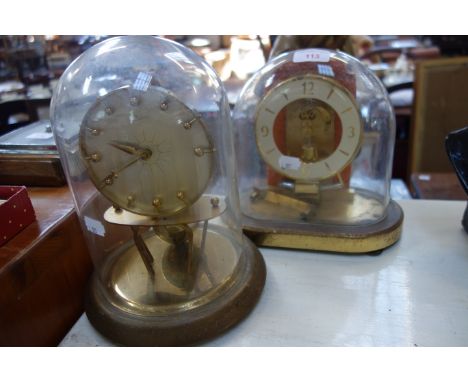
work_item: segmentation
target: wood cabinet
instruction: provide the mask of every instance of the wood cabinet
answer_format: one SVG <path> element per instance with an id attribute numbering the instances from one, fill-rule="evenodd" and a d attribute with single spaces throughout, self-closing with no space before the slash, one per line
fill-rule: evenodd
<path id="1" fill-rule="evenodd" d="M 0 346 L 56 346 L 83 312 L 83 300 L 87 280 L 92 270 L 92 265 L 68 187 L 55 188 L 29 188 L 28 192 L 36 213 L 37 221 L 30 225 L 0 248 Z"/>

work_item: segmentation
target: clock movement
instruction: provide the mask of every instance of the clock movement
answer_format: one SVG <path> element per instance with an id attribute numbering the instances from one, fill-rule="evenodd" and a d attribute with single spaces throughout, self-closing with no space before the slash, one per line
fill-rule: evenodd
<path id="1" fill-rule="evenodd" d="M 86 313 L 91 323 L 106 336 L 121 344 L 132 345 L 182 345 L 201 341 L 223 332 L 241 320 L 255 305 L 263 288 L 266 272 L 262 256 L 253 244 L 242 234 L 238 195 L 234 174 L 234 156 L 228 100 L 220 81 L 211 67 L 192 51 L 174 42 L 158 37 L 131 36 L 112 38 L 94 46 L 73 62 L 61 77 L 51 110 L 54 133 L 95 268 L 90 284 L 86 304 Z"/>
<path id="2" fill-rule="evenodd" d="M 390 197 L 390 187 L 395 129 L 393 111 L 385 90 L 380 81 L 356 59 L 342 52 L 319 49 L 308 49 L 285 53 L 271 60 L 247 82 L 240 95 L 233 112 L 237 140 L 239 184 L 244 231 L 259 245 L 355 253 L 378 251 L 396 242 L 400 236 L 403 217 L 402 209 Z"/>

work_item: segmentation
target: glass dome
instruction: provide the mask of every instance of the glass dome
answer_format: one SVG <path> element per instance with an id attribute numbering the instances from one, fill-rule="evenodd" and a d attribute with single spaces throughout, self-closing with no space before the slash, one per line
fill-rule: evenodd
<path id="1" fill-rule="evenodd" d="M 162 38 L 146 36 L 113 37 L 89 49 L 74 61 L 62 75 L 51 106 L 51 118 L 57 144 L 95 268 L 87 304 L 87 313 L 91 322 L 106 335 L 124 344 L 176 344 L 193 342 L 216 334 L 232 325 L 237 320 L 222 315 L 239 294 L 248 293 L 250 303 L 236 316 L 238 320 L 253 306 L 260 292 L 252 292 L 247 282 L 255 270 L 259 272 L 255 284 L 263 285 L 265 273 L 262 257 L 249 240 L 242 235 L 237 188 L 234 176 L 234 159 L 228 102 L 223 86 L 214 71 L 202 58 L 183 46 Z M 212 329 L 199 329 L 200 321 L 208 326 L 214 315 L 220 323 Z"/>
<path id="2" fill-rule="evenodd" d="M 274 229 L 306 233 L 310 227 L 329 227 L 327 232 L 344 233 L 348 227 L 368 226 L 377 224 L 387 219 L 390 202 L 390 185 L 395 134 L 395 123 L 393 110 L 384 87 L 377 77 L 358 60 L 342 52 L 319 49 L 307 49 L 284 53 L 271 60 L 246 83 L 237 101 L 233 114 L 236 137 L 241 208 L 244 215 L 244 226 L 249 230 L 265 232 Z"/>

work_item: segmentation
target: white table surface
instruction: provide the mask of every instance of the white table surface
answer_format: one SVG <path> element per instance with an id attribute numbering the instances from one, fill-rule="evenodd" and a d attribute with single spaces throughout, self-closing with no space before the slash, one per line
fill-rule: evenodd
<path id="1" fill-rule="evenodd" d="M 226 333 L 204 344 L 204 346 L 468 346 L 468 235 L 463 230 L 460 223 L 466 202 L 452 201 L 400 200 L 405 216 L 402 238 L 399 242 L 379 255 L 343 255 L 261 248 L 267 267 L 267 281 L 259 302 L 250 315 L 238 325 Z M 114 346 L 111 342 L 94 330 L 84 314 L 63 340 L 60 346 Z"/>

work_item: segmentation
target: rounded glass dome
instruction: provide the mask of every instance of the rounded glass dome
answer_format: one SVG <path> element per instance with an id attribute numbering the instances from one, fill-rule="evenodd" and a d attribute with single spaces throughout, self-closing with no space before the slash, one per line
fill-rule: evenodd
<path id="1" fill-rule="evenodd" d="M 286 221 L 292 224 L 289 228 L 314 224 L 329 226 L 355 226 L 373 224 L 385 219 L 390 199 L 390 184 L 395 133 L 395 124 L 393 110 L 384 87 L 377 77 L 358 60 L 342 52 L 319 49 L 308 49 L 284 53 L 270 61 L 248 81 L 238 99 L 233 114 L 236 137 L 240 195 L 242 212 L 249 219 L 248 226 L 254 225 L 258 222 L 270 222 L 272 227 Z"/>
<path id="2" fill-rule="evenodd" d="M 199 56 L 184 46 L 162 38 L 146 36 L 128 36 L 111 38 L 87 50 L 70 65 L 61 77 L 51 105 L 51 119 L 57 144 L 95 268 L 87 311 L 92 323 L 107 335 L 125 343 L 136 344 L 148 343 L 173 344 L 177 337 L 182 343 L 200 339 L 193 327 L 187 332 L 192 315 L 217 314 L 226 306 L 226 294 L 245 286 L 246 271 L 251 272 L 253 258 L 258 260 L 256 249 L 242 236 L 237 188 L 234 176 L 234 158 L 228 101 L 223 86 L 212 68 Z M 164 319 L 172 319 L 169 330 Z M 123 330 L 132 334 L 127 336 L 118 334 Z M 225 330 L 227 325 L 218 327 L 215 331 Z"/>

